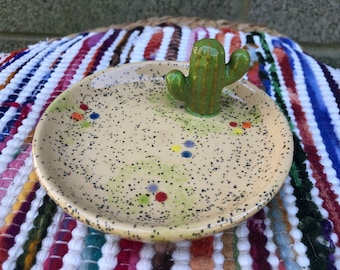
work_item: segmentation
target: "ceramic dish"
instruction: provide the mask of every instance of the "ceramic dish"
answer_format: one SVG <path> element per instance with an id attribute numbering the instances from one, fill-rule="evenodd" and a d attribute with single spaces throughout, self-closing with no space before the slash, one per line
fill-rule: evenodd
<path id="1" fill-rule="evenodd" d="M 181 103 L 171 98 L 166 89 L 164 77 L 169 70 L 178 69 L 187 73 L 188 64 L 168 61 L 127 64 L 106 70 L 87 77 L 64 92 L 49 106 L 38 124 L 33 141 L 33 152 L 35 168 L 41 182 L 52 199 L 69 214 L 90 226 L 107 233 L 117 234 L 125 238 L 149 242 L 192 239 L 209 235 L 236 225 L 257 212 L 269 202 L 281 187 L 290 169 L 293 149 L 292 135 L 286 119 L 270 98 L 261 90 L 242 79 L 223 90 L 221 101 L 221 112 L 216 116 L 209 118 L 196 117 L 187 112 Z"/>

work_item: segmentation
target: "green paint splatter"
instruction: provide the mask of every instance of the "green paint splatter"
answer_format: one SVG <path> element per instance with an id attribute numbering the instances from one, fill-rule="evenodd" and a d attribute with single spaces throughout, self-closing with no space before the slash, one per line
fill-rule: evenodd
<path id="1" fill-rule="evenodd" d="M 72 114 L 77 114 L 82 115 L 87 118 L 85 111 L 84 111 L 79 104 L 79 101 L 75 95 L 71 92 L 66 91 L 59 96 L 57 98 L 47 109 L 46 112 L 51 115 L 52 114 L 58 114 L 63 113 L 61 119 L 64 118 L 71 122 L 67 126 L 67 128 L 60 137 L 61 141 L 67 146 L 74 144 L 78 139 L 80 134 L 83 134 L 88 128 L 92 126 L 92 122 L 82 119 L 78 121 L 71 118 Z"/>
<path id="2" fill-rule="evenodd" d="M 187 217 L 192 214 L 188 209 L 192 208 L 198 199 L 194 189 L 188 181 L 190 178 L 190 174 L 183 166 L 166 164 L 155 158 L 149 158 L 137 161 L 129 165 L 124 166 L 117 174 L 108 181 L 107 186 L 112 192 L 109 200 L 113 207 L 119 208 L 121 212 L 129 214 L 132 219 L 134 215 L 145 213 L 141 215 L 147 219 L 140 222 L 161 223 L 169 220 L 176 220 L 176 224 L 188 222 Z M 155 200 L 155 196 L 152 192 L 148 191 L 148 186 L 153 183 L 156 183 L 162 191 L 166 193 L 168 197 L 166 201 L 161 204 Z"/>
<path id="3" fill-rule="evenodd" d="M 83 112 L 76 103 L 76 99 L 72 93 L 67 91 L 58 96 L 57 99 L 53 102 L 52 102 L 50 106 L 49 105 L 46 111 L 48 113 L 56 113 L 68 111 L 69 112 L 83 113 Z"/>
<path id="4" fill-rule="evenodd" d="M 174 165 L 170 165 L 163 163 L 155 158 L 148 159 L 137 161 L 133 163 L 122 168 L 120 172 L 115 179 L 120 181 L 129 180 L 137 174 L 141 176 L 142 175 L 149 175 L 148 179 L 152 175 L 152 179 L 160 179 L 166 181 L 173 180 L 174 182 L 181 183 L 186 182 L 189 176 L 187 171 L 185 171 L 182 167 Z M 176 174 L 173 173 L 176 172 Z"/>
<path id="5" fill-rule="evenodd" d="M 146 194 L 144 195 L 139 196 L 138 201 L 140 204 L 145 205 L 149 203 L 150 199 L 150 197 Z"/>
<path id="6" fill-rule="evenodd" d="M 66 130 L 66 136 L 64 135 L 60 135 L 61 142 L 66 146 L 69 146 L 74 144 L 76 139 L 75 138 L 74 136 L 72 137 L 71 138 Z"/>
<path id="7" fill-rule="evenodd" d="M 226 131 L 230 121 L 245 122 L 251 122 L 253 127 L 261 121 L 262 117 L 260 110 L 257 105 L 249 108 L 246 103 L 231 96 L 224 94 L 221 99 L 221 113 L 211 118 L 202 118 L 193 116 L 189 113 L 178 113 L 179 111 L 184 110 L 184 106 L 183 102 L 174 99 L 166 92 L 155 92 L 149 95 L 148 100 L 155 105 L 154 110 L 158 117 L 165 117 L 179 123 L 181 130 L 190 133 L 194 133 L 198 135 L 207 135 L 210 133 L 221 133 Z"/>
<path id="8" fill-rule="evenodd" d="M 86 128 L 90 127 L 91 125 L 91 123 L 87 121 L 83 121 L 82 124 L 83 127 Z"/>

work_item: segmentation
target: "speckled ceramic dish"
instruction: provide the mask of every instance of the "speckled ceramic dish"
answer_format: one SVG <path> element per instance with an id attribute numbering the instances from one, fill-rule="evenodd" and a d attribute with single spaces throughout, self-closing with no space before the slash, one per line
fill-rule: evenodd
<path id="1" fill-rule="evenodd" d="M 236 225 L 265 206 L 279 190 L 290 169 L 293 149 L 292 135 L 286 119 L 270 98 L 258 88 L 243 80 L 236 82 L 222 92 L 221 111 L 216 117 L 200 118 L 189 114 L 180 102 L 171 99 L 167 92 L 164 77 L 167 72 L 175 68 L 187 72 L 187 64 L 171 62 L 147 62 L 124 65 L 91 75 L 65 91 L 49 106 L 38 124 L 33 141 L 33 148 L 35 168 L 42 184 L 52 199 L 68 213 L 86 224 L 105 232 L 119 235 L 125 238 L 144 241 L 174 241 L 197 238 L 215 233 Z"/>

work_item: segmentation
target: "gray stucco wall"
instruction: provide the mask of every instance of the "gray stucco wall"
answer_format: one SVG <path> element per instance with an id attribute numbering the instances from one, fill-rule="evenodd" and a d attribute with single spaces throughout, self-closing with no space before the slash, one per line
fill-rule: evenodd
<path id="1" fill-rule="evenodd" d="M 274 0 L 270 1 L 256 0 L 230 0 L 226 1 L 216 0 L 187 1 L 179 0 L 126 0 L 122 1 L 112 0 L 101 0 L 95 1 L 83 0 L 0 0 L 0 52 L 6 52 L 15 50 L 44 39 L 54 37 L 58 37 L 94 28 L 127 22 L 132 22 L 149 17 L 174 16 L 192 16 L 213 19 L 222 19 L 239 22 L 252 23 L 264 25 L 281 33 L 295 40 L 308 52 L 322 61 L 335 67 L 340 67 L 340 0 Z"/>

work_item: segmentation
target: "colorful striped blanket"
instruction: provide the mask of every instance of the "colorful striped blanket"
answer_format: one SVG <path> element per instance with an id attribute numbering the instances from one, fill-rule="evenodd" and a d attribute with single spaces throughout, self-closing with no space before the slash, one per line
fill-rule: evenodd
<path id="1" fill-rule="evenodd" d="M 114 269 L 118 270 L 151 269 L 308 269 L 340 269 L 340 85 L 340 70 L 321 63 L 303 51 L 299 45 L 287 37 L 277 36 L 264 32 L 246 32 L 226 27 L 196 27 L 164 23 L 156 26 L 138 25 L 129 29 L 113 27 L 81 33 L 54 40 L 41 42 L 18 51 L 0 55 L 0 249 L 1 269 Z M 63 212 L 46 194 L 45 190 L 40 186 L 32 164 L 31 142 L 35 127 L 43 111 L 57 96 L 71 85 L 88 75 L 108 67 L 130 62 L 167 59 L 171 60 L 188 61 L 194 41 L 205 37 L 215 38 L 223 44 L 228 56 L 234 50 L 242 47 L 248 49 L 252 60 L 251 67 L 245 78 L 262 89 L 275 101 L 289 121 L 295 141 L 294 158 L 291 170 L 280 191 L 269 204 L 252 217 L 232 229 L 199 240 L 162 244 L 140 243 L 106 234 L 86 226 Z"/>

